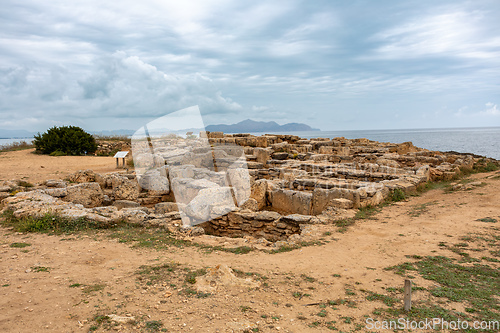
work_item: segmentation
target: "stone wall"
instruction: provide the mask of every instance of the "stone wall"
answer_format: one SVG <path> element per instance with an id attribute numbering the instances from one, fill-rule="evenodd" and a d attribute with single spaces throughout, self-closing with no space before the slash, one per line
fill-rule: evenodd
<path id="1" fill-rule="evenodd" d="M 295 214 L 283 216 L 276 212 L 268 211 L 253 212 L 246 210 L 236 212 L 231 212 L 226 215 L 198 225 L 203 228 L 207 234 L 219 236 L 238 237 L 251 236 L 259 238 L 264 238 L 269 241 L 285 240 L 290 236 L 294 234 L 300 234 L 301 230 L 301 225 L 314 224 L 320 221 L 313 216 Z"/>

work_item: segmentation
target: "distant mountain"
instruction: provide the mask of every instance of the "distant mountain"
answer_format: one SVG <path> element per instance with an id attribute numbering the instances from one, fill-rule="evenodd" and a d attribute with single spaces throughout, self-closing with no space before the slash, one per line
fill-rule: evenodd
<path id="1" fill-rule="evenodd" d="M 100 136 L 111 136 L 109 137 L 118 136 L 129 136 L 133 135 L 135 131 L 134 130 L 120 129 L 118 130 L 107 130 L 91 132 L 91 134 L 97 135 Z"/>
<path id="2" fill-rule="evenodd" d="M 319 131 L 319 129 L 315 129 L 305 124 L 301 123 L 289 123 L 281 125 L 273 121 L 267 122 L 255 121 L 248 119 L 235 124 L 229 125 L 222 124 L 214 125 L 210 125 L 206 126 L 206 130 L 212 132 L 237 133 L 264 132 L 270 133 L 271 132 L 282 132 L 305 131 Z"/>
<path id="3" fill-rule="evenodd" d="M 35 133 L 24 130 L 16 130 L 0 129 L 0 138 L 32 138 L 35 134 Z"/>

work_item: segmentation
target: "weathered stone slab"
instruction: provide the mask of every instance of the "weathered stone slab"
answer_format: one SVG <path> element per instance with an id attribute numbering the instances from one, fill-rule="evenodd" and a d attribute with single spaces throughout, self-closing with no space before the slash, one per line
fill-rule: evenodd
<path id="1" fill-rule="evenodd" d="M 160 202 L 162 203 L 157 203 L 155 206 L 155 213 L 158 214 L 163 214 L 178 211 L 178 207 L 176 203 L 172 202 Z"/>
<path id="2" fill-rule="evenodd" d="M 53 188 L 45 189 L 44 192 L 54 197 L 64 197 L 66 196 L 68 192 L 66 187 L 55 187 L 57 188 Z"/>
<path id="3" fill-rule="evenodd" d="M 355 208 L 359 207 L 360 202 L 359 191 L 342 188 L 324 189 L 320 188 L 316 188 L 313 192 L 312 199 L 312 204 L 311 215 L 316 215 L 321 214 L 322 211 L 330 205 L 333 199 L 344 198 L 353 201 L 353 207 Z"/>
<path id="4" fill-rule="evenodd" d="M 140 206 L 138 202 L 136 202 L 128 200 L 117 200 L 111 205 L 119 209 L 126 208 L 133 208 L 138 207 Z"/>
<path id="5" fill-rule="evenodd" d="M 256 200 L 258 209 L 261 209 L 267 205 L 266 190 L 267 192 L 267 180 L 262 179 L 254 182 L 255 183 L 251 186 L 251 190 L 250 197 Z"/>
<path id="6" fill-rule="evenodd" d="M 85 207 L 96 207 L 101 205 L 103 200 L 103 193 L 99 184 L 95 183 L 80 183 L 82 184 L 73 185 L 66 187 L 67 194 L 64 198 L 65 201 L 69 201 L 77 204 L 81 204 Z"/>
<path id="7" fill-rule="evenodd" d="M 298 191 L 288 190 L 278 189 L 280 190 L 273 191 L 269 193 L 269 199 L 272 207 L 280 211 L 293 214 L 294 213 L 306 215 L 309 215 L 311 211 L 312 193 L 302 192 Z"/>
<path id="8" fill-rule="evenodd" d="M 112 179 L 112 183 L 113 195 L 116 200 L 128 200 L 132 201 L 137 200 L 138 196 L 139 196 L 140 190 L 138 183 L 135 181 L 129 180 L 128 178 L 115 175 Z"/>

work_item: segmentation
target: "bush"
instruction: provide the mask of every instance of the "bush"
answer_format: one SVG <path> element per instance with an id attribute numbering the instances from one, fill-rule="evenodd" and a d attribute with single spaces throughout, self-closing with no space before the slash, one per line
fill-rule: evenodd
<path id="1" fill-rule="evenodd" d="M 396 202 L 398 202 L 406 199 L 406 195 L 404 191 L 401 189 L 400 188 L 396 188 L 391 194 L 390 196 L 390 200 Z"/>
<path id="2" fill-rule="evenodd" d="M 51 127 L 46 133 L 34 135 L 34 143 L 37 152 L 45 154 L 51 154 L 52 156 L 73 155 L 82 155 L 95 152 L 97 148 L 97 144 L 94 137 L 79 127 L 73 126 L 64 126 L 60 127 Z"/>

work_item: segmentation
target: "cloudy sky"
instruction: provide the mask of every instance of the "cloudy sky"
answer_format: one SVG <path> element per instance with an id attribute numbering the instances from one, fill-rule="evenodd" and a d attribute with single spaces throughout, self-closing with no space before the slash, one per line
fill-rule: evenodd
<path id="1" fill-rule="evenodd" d="M 93 131 L 119 129 L 135 129 L 156 118 L 186 107 L 198 104 L 206 124 L 232 123 L 246 119 L 285 122 L 303 122 L 323 130 L 500 126 L 500 4 L 497 0 L 453 1 L 297 1 L 161 0 L 121 1 L 3 0 L 0 9 L 0 128 L 42 131 L 54 125 L 72 124 Z"/>

